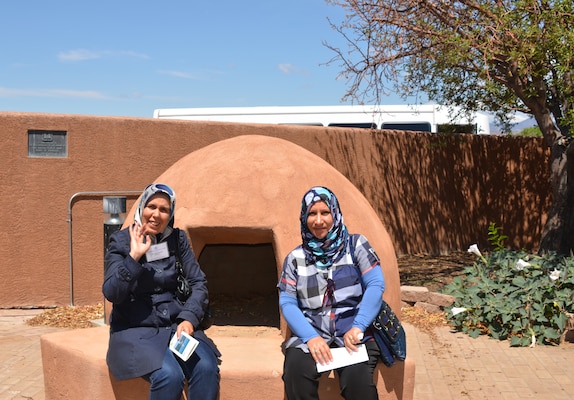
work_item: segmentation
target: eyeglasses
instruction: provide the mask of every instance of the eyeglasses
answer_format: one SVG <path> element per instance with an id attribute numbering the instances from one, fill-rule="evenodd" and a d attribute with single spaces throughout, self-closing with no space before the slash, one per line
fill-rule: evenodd
<path id="1" fill-rule="evenodd" d="M 331 279 L 327 279 L 327 287 L 324 296 L 322 304 L 322 307 L 325 308 L 331 307 L 334 299 L 335 282 Z"/>

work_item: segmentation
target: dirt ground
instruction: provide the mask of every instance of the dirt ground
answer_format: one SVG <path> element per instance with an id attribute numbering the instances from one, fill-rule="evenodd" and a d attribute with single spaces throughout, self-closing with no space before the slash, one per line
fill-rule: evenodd
<path id="1" fill-rule="evenodd" d="M 448 255 L 435 256 L 425 255 L 406 255 L 397 257 L 401 285 L 416 286 L 422 286 L 426 287 L 431 291 L 437 292 L 442 288 L 452 282 L 453 278 L 461 274 L 463 269 L 468 266 L 472 266 L 476 261 L 476 255 L 466 252 L 455 252 Z"/>
<path id="2" fill-rule="evenodd" d="M 279 320 L 278 299 L 275 291 L 267 295 L 254 295 L 240 298 L 227 295 L 214 296 L 210 299 L 215 325 L 222 327 L 228 326 L 243 327 L 264 327 L 279 328 Z M 456 252 L 449 255 L 436 256 L 422 255 L 406 255 L 397 257 L 398 262 L 401 285 L 420 286 L 426 287 L 431 291 L 438 291 L 446 285 L 466 267 L 472 265 L 477 257 L 467 252 Z M 30 325 L 40 325 L 75 328 L 81 328 L 93 326 L 91 321 L 103 317 L 103 304 L 89 306 L 63 307 L 48 310 L 28 321 Z"/>

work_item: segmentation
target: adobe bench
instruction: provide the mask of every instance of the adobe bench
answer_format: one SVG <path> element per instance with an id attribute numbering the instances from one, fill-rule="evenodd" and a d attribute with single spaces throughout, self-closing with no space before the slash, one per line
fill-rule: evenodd
<path id="1" fill-rule="evenodd" d="M 45 387 L 45 400 L 61 400 L 89 398 L 93 400 L 139 400 L 148 398 L 149 384 L 142 379 L 116 381 L 109 372 L 105 360 L 108 343 L 108 326 L 101 326 L 46 334 L 41 337 L 41 348 Z M 223 354 L 221 367 L 221 400 L 284 399 L 282 377 L 283 355 L 280 348 L 282 338 L 279 331 L 276 335 L 261 337 L 236 337 L 228 335 L 209 334 Z M 389 368 L 380 363 L 375 377 L 380 399 L 407 400 L 413 399 L 414 391 L 415 363 L 412 359 L 407 358 L 406 362 L 400 362 Z M 332 373 L 321 377 L 320 396 L 322 400 L 335 399 L 340 400 L 339 388 L 336 376 Z"/>

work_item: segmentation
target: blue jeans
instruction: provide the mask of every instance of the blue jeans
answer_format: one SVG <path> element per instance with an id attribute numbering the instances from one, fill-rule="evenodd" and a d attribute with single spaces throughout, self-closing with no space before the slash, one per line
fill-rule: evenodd
<path id="1" fill-rule="evenodd" d="M 164 356 L 162 367 L 143 377 L 151 383 L 149 400 L 180 400 L 184 384 L 184 379 L 188 380 L 188 390 L 187 392 L 188 400 L 214 400 L 218 399 L 220 377 L 217 357 L 209 346 L 199 340 L 199 344 L 190 358 L 185 362 L 171 352 L 168 347 Z"/>

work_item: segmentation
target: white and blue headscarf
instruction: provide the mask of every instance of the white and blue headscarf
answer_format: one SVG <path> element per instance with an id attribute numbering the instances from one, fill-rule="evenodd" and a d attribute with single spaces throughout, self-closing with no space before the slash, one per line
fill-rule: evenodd
<path id="1" fill-rule="evenodd" d="M 345 252 L 348 238 L 348 232 L 344 223 L 338 200 L 334 193 L 328 188 L 320 186 L 314 186 L 303 197 L 300 217 L 302 240 L 302 246 L 308 263 L 313 263 L 320 269 L 326 269 L 341 258 Z M 325 238 L 321 239 L 316 238 L 310 231 L 307 224 L 308 212 L 312 205 L 319 201 L 325 202 L 330 209 L 333 219 L 333 225 Z"/>
<path id="2" fill-rule="evenodd" d="M 165 230 L 161 233 L 161 237 L 166 238 L 173 230 L 176 196 L 174 190 L 168 185 L 160 183 L 153 183 L 146 187 L 143 192 L 134 215 L 134 220 L 141 225 L 144 208 L 153 196 L 159 193 L 165 194 L 169 197 L 170 203 L 170 211 L 169 222 Z"/>

